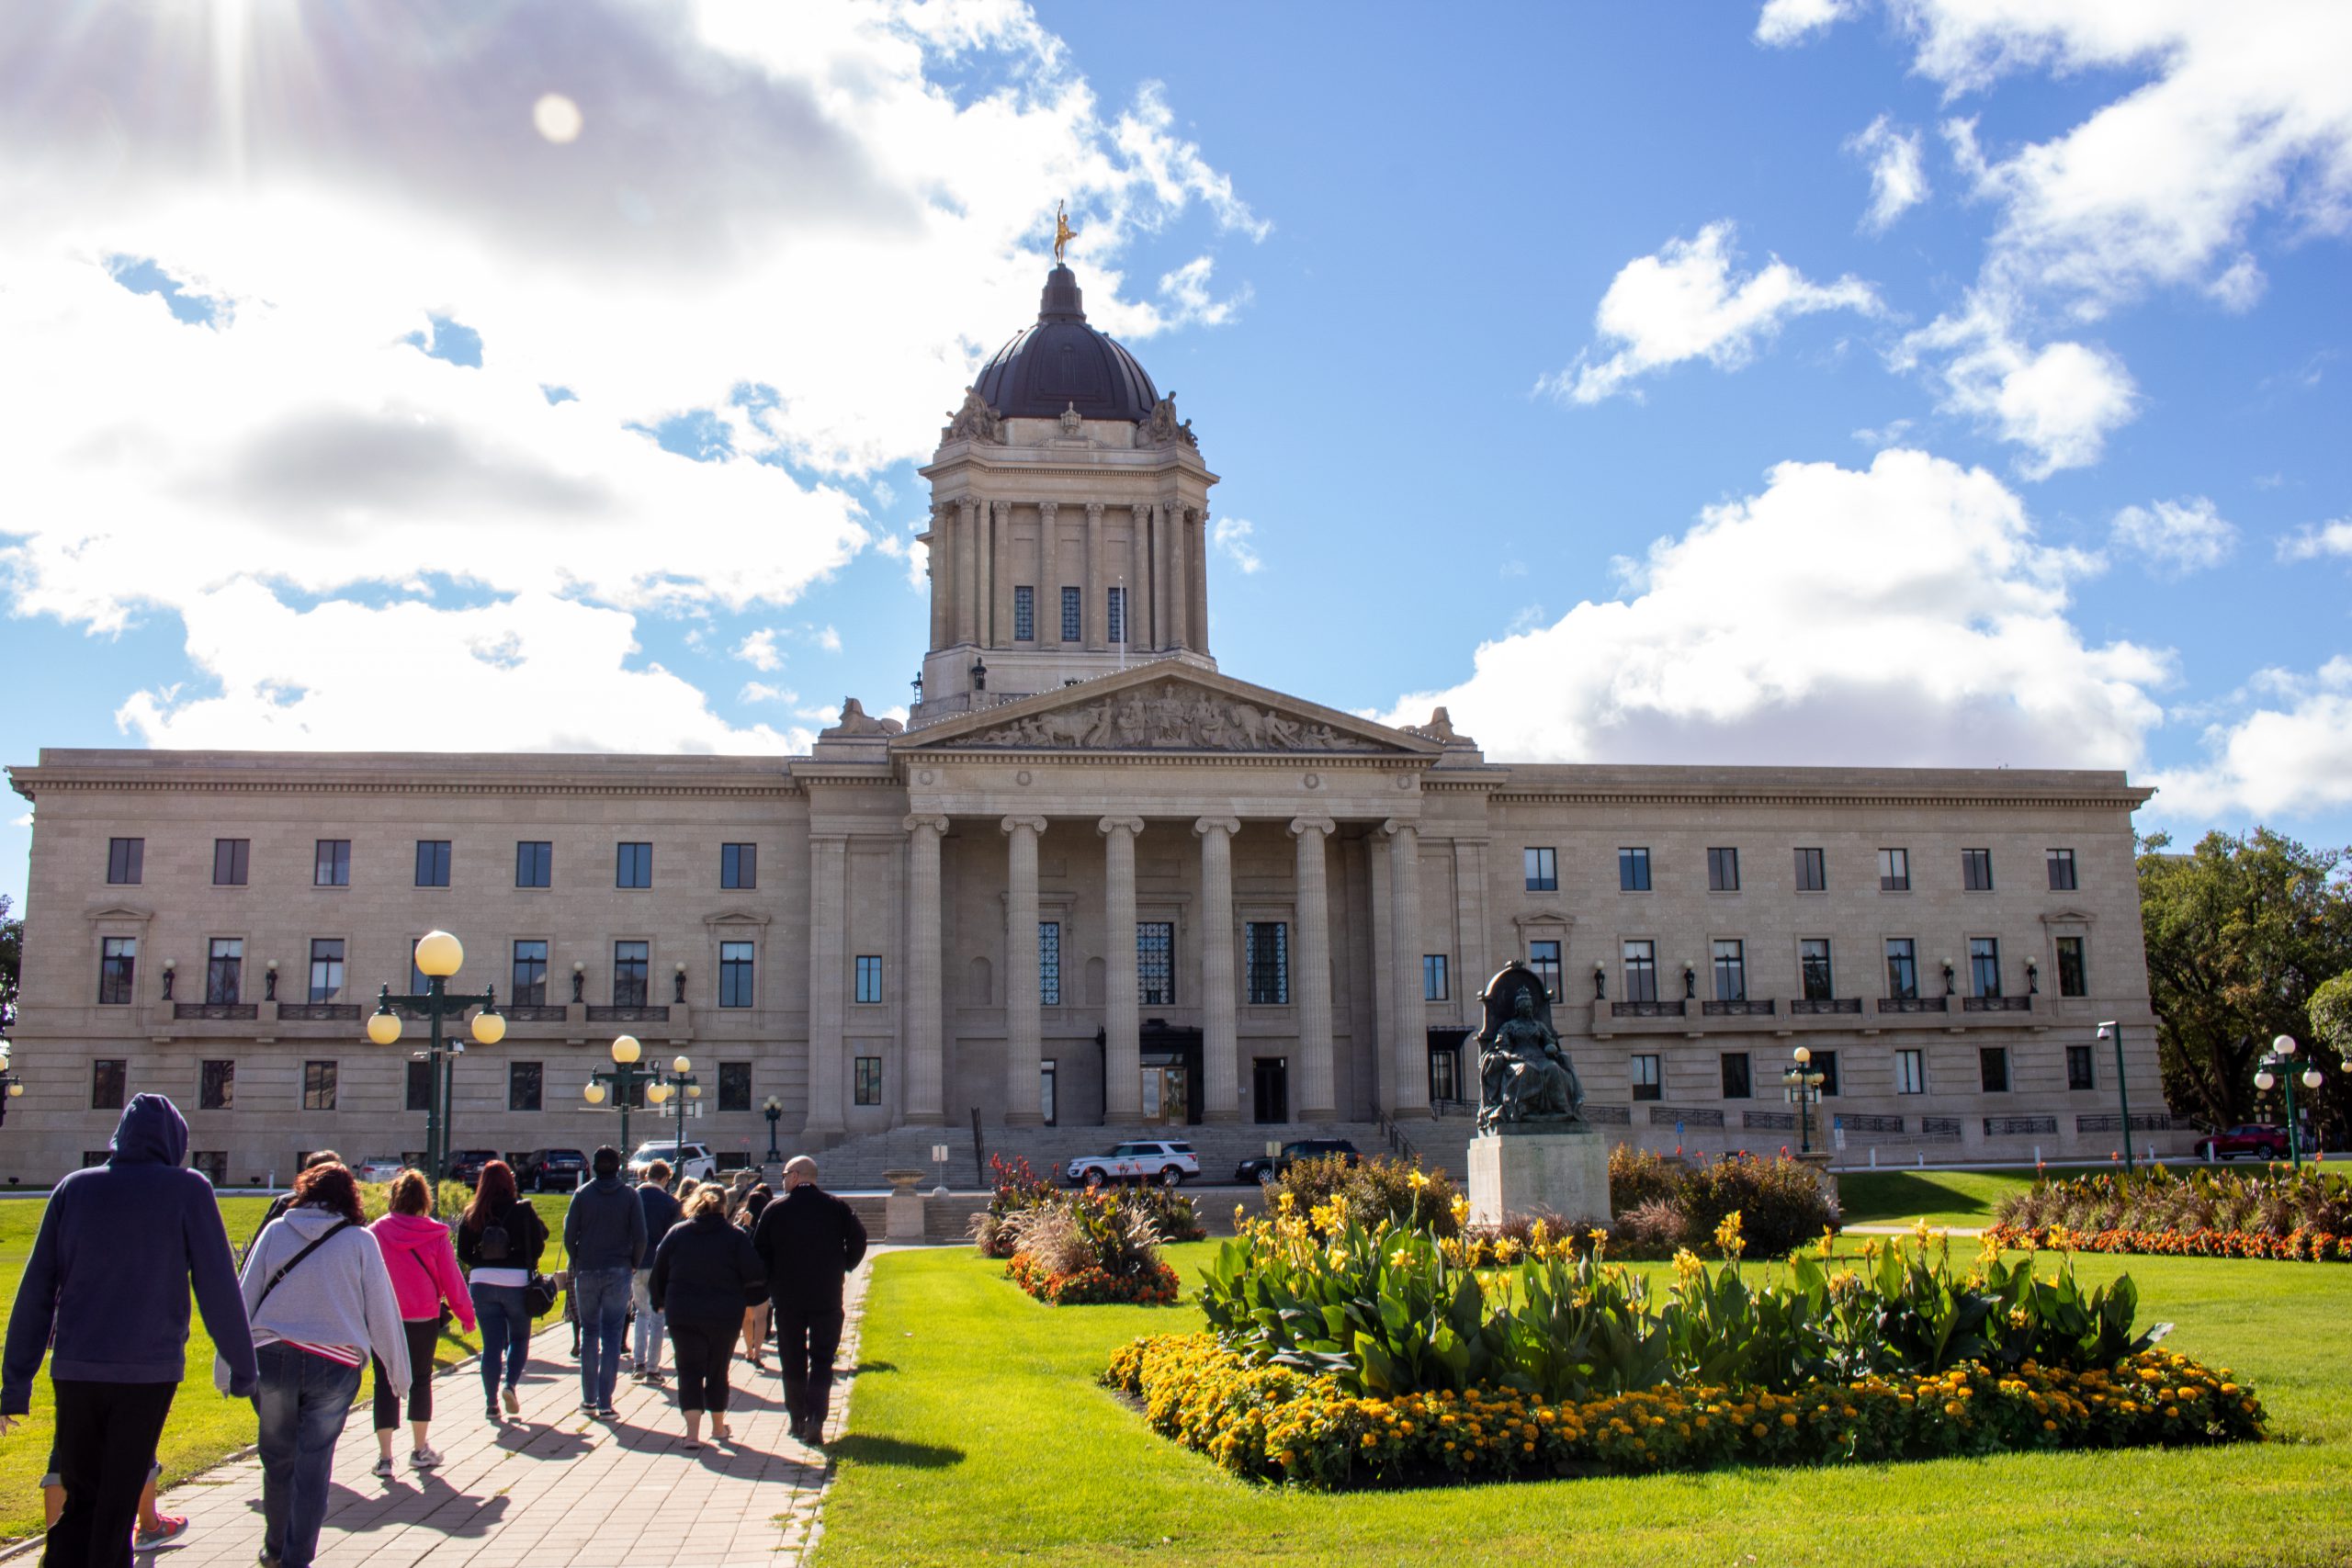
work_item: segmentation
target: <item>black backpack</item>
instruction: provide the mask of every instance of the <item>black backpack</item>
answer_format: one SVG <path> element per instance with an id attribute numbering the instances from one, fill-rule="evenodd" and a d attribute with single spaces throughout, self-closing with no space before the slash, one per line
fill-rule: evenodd
<path id="1" fill-rule="evenodd" d="M 508 1232 L 504 1225 L 495 1218 L 485 1222 L 475 1249 L 478 1258 L 484 1263 L 503 1264 L 510 1256 L 511 1243 Z"/>

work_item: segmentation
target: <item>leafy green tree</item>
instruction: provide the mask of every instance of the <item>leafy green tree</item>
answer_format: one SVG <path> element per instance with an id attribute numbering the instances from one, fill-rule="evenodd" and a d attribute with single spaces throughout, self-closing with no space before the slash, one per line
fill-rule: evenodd
<path id="1" fill-rule="evenodd" d="M 2333 1050 L 2338 1057 L 2337 1071 L 2352 1070 L 2352 970 L 2324 982 L 2313 993 L 2308 1010 L 2313 1041 Z"/>
<path id="2" fill-rule="evenodd" d="M 9 895 L 0 894 L 0 1036 L 5 1036 L 13 1027 L 16 1017 L 22 954 L 23 921 L 12 914 L 12 900 Z"/>

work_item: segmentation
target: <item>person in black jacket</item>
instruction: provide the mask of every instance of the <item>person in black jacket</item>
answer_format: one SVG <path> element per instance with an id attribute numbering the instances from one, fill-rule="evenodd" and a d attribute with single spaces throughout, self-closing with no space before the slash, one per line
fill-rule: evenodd
<path id="1" fill-rule="evenodd" d="M 862 1260 L 868 1242 L 865 1229 L 847 1203 L 816 1186 L 817 1169 L 814 1160 L 803 1155 L 787 1162 L 784 1173 L 786 1196 L 766 1205 L 752 1234 L 753 1246 L 765 1269 L 778 1331 L 779 1364 L 794 1438 L 811 1446 L 821 1446 L 829 1405 L 833 1363 L 843 1326 L 842 1285 L 845 1275 Z"/>
<path id="2" fill-rule="evenodd" d="M 727 1221 L 724 1192 L 715 1186 L 700 1189 L 686 1203 L 684 1221 L 670 1229 L 656 1247 L 648 1288 L 654 1311 L 663 1314 L 673 1342 L 678 1378 L 678 1398 L 686 1430 L 685 1449 L 699 1449 L 702 1415 L 709 1411 L 713 1441 L 725 1443 L 730 1438 L 727 1424 L 731 1352 L 747 1302 L 759 1300 L 766 1291 L 766 1271 L 747 1234 Z"/>
<path id="3" fill-rule="evenodd" d="M 491 1160 L 482 1168 L 474 1197 L 464 1212 L 457 1235 L 457 1256 L 469 1276 L 469 1286 L 482 1336 L 481 1372 L 488 1420 L 499 1423 L 502 1371 L 503 1408 L 508 1415 L 519 1415 L 518 1385 L 527 1360 L 533 1324 L 527 1298 L 531 1274 L 537 1268 L 548 1238 L 545 1224 L 529 1204 L 520 1200 L 512 1169 L 503 1160 Z"/>

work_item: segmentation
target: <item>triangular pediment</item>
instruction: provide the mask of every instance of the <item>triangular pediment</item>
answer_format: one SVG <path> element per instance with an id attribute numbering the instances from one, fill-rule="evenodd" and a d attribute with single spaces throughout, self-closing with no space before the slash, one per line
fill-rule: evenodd
<path id="1" fill-rule="evenodd" d="M 1373 755 L 1436 758 L 1443 749 L 1429 739 L 1213 672 L 1162 662 L 1006 703 L 906 733 L 891 741 L 892 752 L 943 750 Z"/>

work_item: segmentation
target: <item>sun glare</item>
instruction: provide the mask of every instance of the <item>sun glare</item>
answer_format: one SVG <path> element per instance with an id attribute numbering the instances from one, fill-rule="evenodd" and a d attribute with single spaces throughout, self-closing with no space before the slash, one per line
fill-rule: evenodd
<path id="1" fill-rule="evenodd" d="M 548 141 L 558 144 L 567 144 L 577 139 L 582 128 L 582 115 L 575 102 L 564 95 L 550 93 L 539 97 L 532 107 L 532 118 L 536 129 Z"/>

